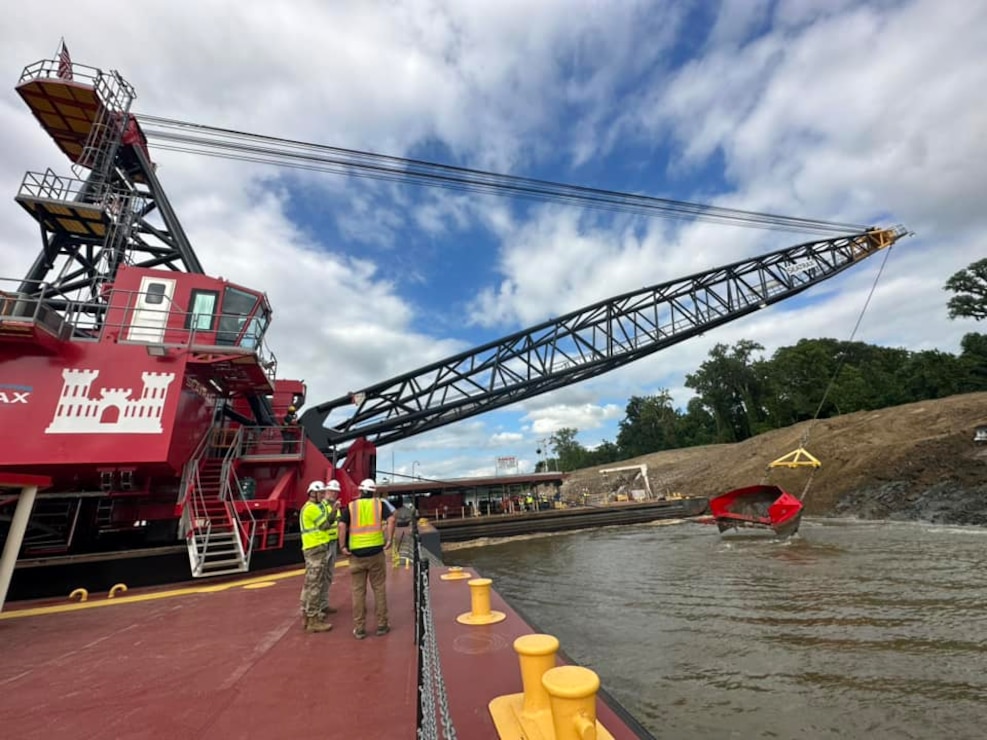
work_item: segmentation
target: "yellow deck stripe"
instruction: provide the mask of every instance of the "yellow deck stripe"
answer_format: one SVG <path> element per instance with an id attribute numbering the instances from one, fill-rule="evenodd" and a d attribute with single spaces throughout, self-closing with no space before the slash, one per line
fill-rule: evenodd
<path id="1" fill-rule="evenodd" d="M 65 604 L 59 604 L 0 612 L 0 620 L 77 611 L 94 608 L 149 601 L 188 595 L 220 592 L 234 588 L 250 586 L 255 584 L 292 578 L 304 574 L 304 568 L 274 574 L 260 576 L 212 585 L 195 586 L 130 596 L 121 596 L 93 601 Z M 341 560 L 336 563 L 337 568 L 350 565 L 348 560 Z"/>

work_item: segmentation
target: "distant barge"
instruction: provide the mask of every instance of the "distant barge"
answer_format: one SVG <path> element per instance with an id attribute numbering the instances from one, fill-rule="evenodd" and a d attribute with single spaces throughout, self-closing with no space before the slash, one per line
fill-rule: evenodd
<path id="1" fill-rule="evenodd" d="M 459 542 L 488 537 L 507 537 L 528 534 L 565 531 L 604 526 L 636 524 L 665 519 L 687 518 L 700 515 L 707 511 L 709 499 L 699 497 L 636 503 L 623 503 L 602 507 L 584 507 L 548 510 L 523 514 L 511 514 L 437 520 L 432 523 L 438 531 L 442 542 Z"/>

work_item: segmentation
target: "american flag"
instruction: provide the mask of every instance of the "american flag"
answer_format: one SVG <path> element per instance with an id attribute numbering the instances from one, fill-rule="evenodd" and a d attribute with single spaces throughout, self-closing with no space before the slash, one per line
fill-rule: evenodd
<path id="1" fill-rule="evenodd" d="M 63 38 L 61 44 L 61 48 L 58 54 L 58 64 L 57 77 L 69 80 L 73 79 L 71 58 Z"/>

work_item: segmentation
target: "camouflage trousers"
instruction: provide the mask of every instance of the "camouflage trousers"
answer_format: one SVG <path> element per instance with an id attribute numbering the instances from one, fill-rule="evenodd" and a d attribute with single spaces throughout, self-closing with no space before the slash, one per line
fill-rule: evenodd
<path id="1" fill-rule="evenodd" d="M 327 613 L 328 605 L 328 591 L 331 575 L 327 566 L 329 545 L 319 545 L 303 551 L 305 562 L 305 575 L 300 597 L 302 615 L 310 618 L 323 616 Z"/>

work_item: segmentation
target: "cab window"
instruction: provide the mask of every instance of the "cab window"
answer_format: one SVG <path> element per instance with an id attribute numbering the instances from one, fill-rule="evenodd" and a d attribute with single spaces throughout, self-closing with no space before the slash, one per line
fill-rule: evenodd
<path id="1" fill-rule="evenodd" d="M 216 340 L 216 344 L 232 346 L 238 344 L 240 336 L 250 315 L 259 301 L 258 296 L 232 287 L 226 287 L 223 294 L 222 311 L 219 322 Z"/>
<path id="2" fill-rule="evenodd" d="M 197 331 L 212 331 L 214 327 L 216 310 L 219 295 L 217 291 L 211 291 L 196 289 L 191 292 L 190 308 L 185 321 L 185 328 Z"/>
<path id="3" fill-rule="evenodd" d="M 254 349 L 260 345 L 269 323 L 270 318 L 267 311 L 261 310 L 254 316 L 250 320 L 241 342 L 242 346 L 249 349 Z"/>
<path id="4" fill-rule="evenodd" d="M 145 304 L 150 305 L 158 305 L 163 303 L 167 289 L 166 285 L 162 283 L 151 283 L 147 285 L 147 290 L 144 299 Z"/>

